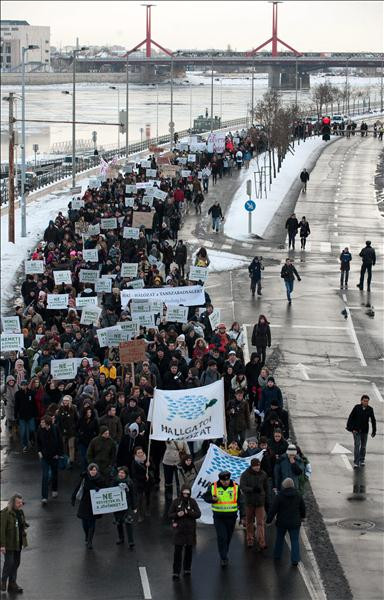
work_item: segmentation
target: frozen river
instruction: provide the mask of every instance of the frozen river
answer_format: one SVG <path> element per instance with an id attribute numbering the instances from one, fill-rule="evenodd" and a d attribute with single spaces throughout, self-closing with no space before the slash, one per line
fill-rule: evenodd
<path id="1" fill-rule="evenodd" d="M 157 86 L 130 85 L 129 136 L 130 142 L 139 141 L 141 137 L 141 127 L 143 137 L 167 134 L 170 117 L 170 83 L 164 83 Z M 196 73 L 188 72 L 184 80 L 178 80 L 174 86 L 174 113 L 175 131 L 190 127 L 192 119 L 205 112 L 206 107 L 210 113 L 210 78 Z M 72 120 L 72 97 L 62 92 L 71 90 L 71 85 L 26 86 L 26 119 Z M 76 89 L 76 117 L 78 121 L 118 122 L 118 92 L 109 88 L 109 84 L 92 84 L 78 83 Z M 251 75 L 244 75 L 240 78 L 222 77 L 216 75 L 214 82 L 214 114 L 225 120 L 246 116 L 251 104 Z M 27 136 L 27 157 L 33 157 L 32 145 L 38 143 L 40 152 L 44 153 L 49 152 L 53 145 L 62 142 L 71 142 L 71 124 L 60 124 L 28 123 L 26 128 Z M 77 125 L 76 138 L 91 141 L 92 131 L 96 131 L 98 143 L 106 148 L 117 146 L 118 135 L 117 127 L 98 125 Z M 350 77 L 350 85 L 371 89 L 371 101 L 379 97 L 379 80 L 375 78 L 364 78 Z M 2 162 L 7 159 L 8 136 L 7 138 L 8 103 L 2 100 L 1 133 Z M 267 75 L 257 74 L 255 78 L 255 102 L 266 92 L 268 82 Z M 121 108 L 125 108 L 125 84 L 113 84 L 118 88 Z M 310 92 L 303 91 L 298 93 L 302 103 L 310 105 Z M 20 95 L 20 87 L 4 86 L 1 91 L 3 96 L 11 90 Z M 328 79 L 335 85 L 343 86 L 346 78 L 339 76 Z M 325 81 L 324 77 L 315 76 L 311 80 L 311 85 Z M 19 99 L 16 103 L 16 116 L 20 117 L 21 108 Z M 285 99 L 293 101 L 295 93 L 284 93 Z M 125 135 L 121 134 L 119 143 L 125 145 Z"/>

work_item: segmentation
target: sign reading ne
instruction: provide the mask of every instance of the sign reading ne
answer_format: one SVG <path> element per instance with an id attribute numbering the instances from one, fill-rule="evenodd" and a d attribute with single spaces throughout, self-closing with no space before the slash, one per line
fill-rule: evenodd
<path id="1" fill-rule="evenodd" d="M 102 279 L 98 279 L 95 283 L 95 292 L 100 293 L 110 293 L 112 288 L 112 279 L 110 278 L 100 278 Z"/>
<path id="2" fill-rule="evenodd" d="M 209 320 L 211 325 L 212 331 L 214 331 L 220 323 L 221 319 L 221 315 L 220 310 L 219 308 L 215 308 L 209 316 Z"/>
<path id="3" fill-rule="evenodd" d="M 132 278 L 137 276 L 138 268 L 138 264 L 136 263 L 121 263 L 121 271 L 120 273 L 122 278 Z"/>
<path id="4" fill-rule="evenodd" d="M 26 275 L 31 274 L 43 274 L 45 269 L 43 260 L 26 260 L 24 264 L 25 264 L 25 273 Z"/>
<path id="5" fill-rule="evenodd" d="M 95 247 L 94 249 L 84 249 L 82 253 L 83 257 L 86 262 L 91 262 L 98 263 L 98 251 Z"/>
<path id="6" fill-rule="evenodd" d="M 190 268 L 188 277 L 190 281 L 206 281 L 208 276 L 208 269 L 205 267 L 201 267 L 191 266 Z"/>
<path id="7" fill-rule="evenodd" d="M 113 487 L 100 489 L 99 491 L 94 490 L 90 490 L 92 509 L 94 515 L 104 514 L 109 513 L 126 510 L 127 508 L 127 504 L 125 488 L 121 486 L 117 486 Z"/>
<path id="8" fill-rule="evenodd" d="M 139 229 L 135 227 L 124 227 L 123 230 L 123 238 L 130 239 L 128 238 L 135 239 L 139 239 Z"/>
<path id="9" fill-rule="evenodd" d="M 121 301 L 123 307 L 127 306 L 129 300 L 136 299 L 141 300 L 145 299 L 154 300 L 160 300 L 168 304 L 176 304 L 188 306 L 196 306 L 205 304 L 205 300 L 204 287 L 196 285 L 194 286 L 188 286 L 157 288 L 150 288 L 123 290 L 121 292 Z"/>
<path id="10" fill-rule="evenodd" d="M 70 380 L 75 379 L 77 372 L 78 363 L 76 357 L 71 359 L 67 359 L 51 360 L 51 375 L 54 380 Z"/>
<path id="11" fill-rule="evenodd" d="M 113 218 L 102 218 L 101 221 L 101 229 L 116 229 L 117 227 L 117 219 L 112 217 Z"/>
<path id="12" fill-rule="evenodd" d="M 24 346 L 24 338 L 23 334 L 19 334 L 1 333 L 1 351 L 4 352 L 17 351 L 21 350 Z"/>
<path id="13" fill-rule="evenodd" d="M 171 322 L 186 323 L 188 319 L 187 320 L 188 314 L 188 310 L 189 310 L 187 306 L 181 306 L 168 304 L 167 307 L 167 321 Z"/>
<path id="14" fill-rule="evenodd" d="M 63 283 L 66 284 L 72 284 L 71 271 L 67 270 L 62 270 L 64 271 L 53 271 L 54 281 L 56 285 L 59 285 Z"/>
<path id="15" fill-rule="evenodd" d="M 81 324 L 87 325 L 94 324 L 96 325 L 99 319 L 102 310 L 100 307 L 96 306 L 86 306 L 82 309 L 82 313 L 80 323 Z"/>
<path id="16" fill-rule="evenodd" d="M 48 294 L 47 297 L 47 309 L 65 309 L 68 307 L 68 303 L 69 295 L 67 294 Z"/>

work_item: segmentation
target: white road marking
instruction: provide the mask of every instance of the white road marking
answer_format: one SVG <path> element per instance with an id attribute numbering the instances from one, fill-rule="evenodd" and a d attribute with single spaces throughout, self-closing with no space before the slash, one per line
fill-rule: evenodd
<path id="1" fill-rule="evenodd" d="M 351 471 L 353 471 L 353 468 L 350 462 L 345 454 L 341 454 L 339 455 L 346 468 Z"/>
<path id="2" fill-rule="evenodd" d="M 300 530 L 301 539 L 306 551 L 314 572 L 314 574 L 317 580 L 315 586 L 315 597 L 319 600 L 326 600 L 327 596 L 323 584 L 319 568 L 309 540 L 307 535 L 305 525 Z M 300 568 L 301 564 L 300 562 L 299 569 L 302 576 L 304 580 L 304 578 Z"/>
<path id="3" fill-rule="evenodd" d="M 360 346 L 354 326 L 350 310 L 349 309 L 346 305 L 346 309 L 348 317 L 347 321 L 348 327 L 352 340 L 354 343 L 356 351 L 356 353 L 359 358 L 362 365 L 366 367 L 368 365 L 367 364 Z"/>
<path id="4" fill-rule="evenodd" d="M 303 543 L 308 553 L 309 560 L 313 569 L 313 573 L 311 573 L 301 561 L 299 564 L 298 569 L 305 585 L 312 600 L 326 600 L 327 597 L 324 590 L 320 576 L 320 574 L 308 537 L 304 542 L 303 533 L 303 527 L 301 527 L 300 532 Z M 290 551 L 291 549 L 291 543 L 288 534 L 286 534 L 285 541 Z"/>
<path id="5" fill-rule="evenodd" d="M 142 588 L 143 588 L 144 600 L 152 600 L 152 596 L 149 583 L 146 567 L 139 567 L 139 572 L 141 580 Z"/>
<path id="6" fill-rule="evenodd" d="M 380 402 L 384 403 L 384 399 L 379 390 L 377 386 L 373 381 L 371 384 L 371 385 L 375 394 L 377 398 Z"/>
<path id="7" fill-rule="evenodd" d="M 233 293 L 233 286 L 232 269 L 230 272 L 230 283 L 231 297 L 232 313 L 233 321 L 235 321 L 235 305 Z"/>
<path id="8" fill-rule="evenodd" d="M 346 303 L 347 303 L 347 297 L 345 293 L 343 293 L 342 296 L 343 301 Z"/>
<path id="9" fill-rule="evenodd" d="M 247 326 L 251 326 L 243 323 L 244 343 L 243 353 L 244 355 L 244 361 L 246 365 L 249 362 L 250 358 L 249 346 L 247 332 Z"/>

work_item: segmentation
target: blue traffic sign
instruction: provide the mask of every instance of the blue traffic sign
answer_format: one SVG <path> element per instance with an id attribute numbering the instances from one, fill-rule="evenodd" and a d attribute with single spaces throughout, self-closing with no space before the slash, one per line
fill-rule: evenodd
<path id="1" fill-rule="evenodd" d="M 247 200 L 244 205 L 245 210 L 249 212 L 250 212 L 254 211 L 256 207 L 256 203 L 255 202 L 251 200 Z"/>

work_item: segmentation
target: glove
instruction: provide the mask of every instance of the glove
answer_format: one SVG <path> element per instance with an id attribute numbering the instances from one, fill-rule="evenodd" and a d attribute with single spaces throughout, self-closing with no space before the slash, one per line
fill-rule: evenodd
<path id="1" fill-rule="evenodd" d="M 301 280 L 300 276 L 298 279 L 299 283 Z"/>
<path id="2" fill-rule="evenodd" d="M 372 432 L 371 437 L 374 438 L 376 436 L 376 432 Z"/>

